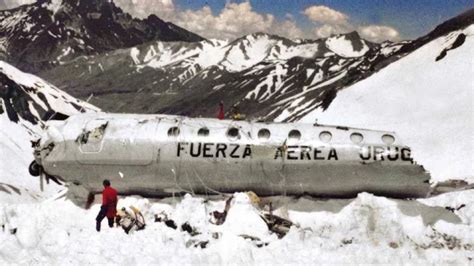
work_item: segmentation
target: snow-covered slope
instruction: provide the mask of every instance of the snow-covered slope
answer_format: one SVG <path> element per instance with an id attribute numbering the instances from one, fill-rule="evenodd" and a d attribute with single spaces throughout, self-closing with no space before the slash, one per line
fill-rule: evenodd
<path id="1" fill-rule="evenodd" d="M 3 109 L 6 113 L 11 121 L 18 122 L 20 118 L 35 124 L 44 119 L 47 112 L 58 112 L 67 115 L 71 115 L 80 111 L 99 110 L 94 106 L 74 98 L 68 94 L 58 89 L 53 85 L 31 74 L 25 73 L 10 65 L 0 60 L 0 81 L 2 85 L 0 93 Z"/>
<path id="2" fill-rule="evenodd" d="M 353 32 L 353 33 L 345 35 L 339 36 L 334 36 L 327 39 L 325 43 L 327 48 L 337 54 L 344 57 L 358 57 L 362 56 L 369 51 L 369 47 L 365 41 L 359 38 L 357 33 Z"/>
<path id="3" fill-rule="evenodd" d="M 23 202 L 34 201 L 42 197 L 55 194 L 62 187 L 54 185 L 45 186 L 45 193 L 40 192 L 39 178 L 35 178 L 29 175 L 28 166 L 33 160 L 32 150 L 30 141 L 37 138 L 41 130 L 41 125 L 46 116 L 48 117 L 57 112 L 66 115 L 71 115 L 79 112 L 98 111 L 96 107 L 75 98 L 59 90 L 52 85 L 33 75 L 24 73 L 0 60 L 0 202 Z"/>
<path id="4" fill-rule="evenodd" d="M 313 122 L 317 119 L 320 123 L 345 125 L 396 131 L 412 149 L 414 158 L 430 172 L 435 180 L 441 180 L 453 178 L 474 178 L 474 94 L 474 24 L 465 29 L 451 32 L 428 43 L 405 57 L 383 69 L 378 73 L 339 92 L 327 110 L 318 109 L 305 117 L 302 121 Z"/>

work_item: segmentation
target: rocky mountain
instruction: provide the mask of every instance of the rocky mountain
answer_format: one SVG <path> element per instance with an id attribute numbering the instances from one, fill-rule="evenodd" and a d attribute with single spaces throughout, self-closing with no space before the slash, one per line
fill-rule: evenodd
<path id="1" fill-rule="evenodd" d="M 24 5 L 14 9 L 0 11 L 0 57 L 25 71 L 34 72 L 49 68 L 62 62 L 84 55 L 96 54 L 117 49 L 135 46 L 153 40 L 190 42 L 204 40 L 200 36 L 185 30 L 171 23 L 164 21 L 153 15 L 143 20 L 132 18 L 129 14 L 125 13 L 111 1 L 105 0 L 90 0 L 86 1 L 74 0 L 40 0 L 33 4 Z"/>
<path id="2" fill-rule="evenodd" d="M 403 43 L 391 43 L 375 44 L 361 39 L 357 32 L 335 36 L 326 39 L 293 41 L 277 36 L 260 33 L 249 35 L 230 42 L 207 40 L 192 43 L 176 42 L 153 42 L 130 48 L 99 55 L 78 58 L 49 70 L 40 72 L 39 75 L 79 98 L 85 99 L 94 94 L 91 103 L 113 112 L 166 113 L 196 116 L 215 116 L 218 103 L 224 101 L 229 115 L 233 108 L 244 110 L 248 117 L 270 120 L 275 119 L 287 109 L 293 109 L 301 105 L 313 107 L 327 106 L 334 97 L 337 90 L 364 78 L 372 73 L 403 46 Z M 297 111 L 290 120 L 294 120 L 303 115 Z"/>
<path id="3" fill-rule="evenodd" d="M 79 58 L 56 67 L 39 73 L 39 75 L 79 98 L 84 99 L 93 95 L 91 102 L 107 111 L 119 112 L 164 113 L 215 117 L 218 103 L 224 101 L 228 117 L 234 112 L 241 112 L 251 119 L 296 121 L 317 108 L 326 109 L 339 91 L 360 81 L 419 48 L 430 41 L 472 24 L 474 11 L 471 10 L 444 23 L 428 34 L 416 40 L 396 43 L 386 42 L 381 44 L 371 43 L 363 39 L 355 32 L 330 37 L 326 39 L 310 40 L 290 40 L 277 36 L 261 33 L 250 34 L 230 42 L 207 40 L 196 42 L 152 42 L 103 54 Z"/>

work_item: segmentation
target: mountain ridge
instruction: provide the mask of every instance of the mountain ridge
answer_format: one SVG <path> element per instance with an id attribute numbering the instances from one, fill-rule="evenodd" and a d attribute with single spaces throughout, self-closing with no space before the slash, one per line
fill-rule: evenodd
<path id="1" fill-rule="evenodd" d="M 88 97 L 92 94 L 96 96 L 90 101 L 112 112 L 134 112 L 182 114 L 194 116 L 215 116 L 215 108 L 220 101 L 226 101 L 226 106 L 249 110 L 259 119 L 270 120 L 276 117 L 281 110 L 272 113 L 270 104 L 277 104 L 283 98 L 303 91 L 305 86 L 314 86 L 313 81 L 318 84 L 335 77 L 338 72 L 346 67 L 351 71 L 344 82 L 352 82 L 371 70 L 373 62 L 384 59 L 397 50 L 399 45 L 391 43 L 375 44 L 361 39 L 355 40 L 360 42 L 359 51 L 354 50 L 353 40 L 358 34 L 351 33 L 347 39 L 345 34 L 337 35 L 326 39 L 298 41 L 294 41 L 278 36 L 261 33 L 254 33 L 237 39 L 229 43 L 224 42 L 214 43 L 207 41 L 196 43 L 155 42 L 120 51 L 121 55 L 111 54 L 84 58 L 77 62 L 66 63 L 54 69 L 39 73 L 44 79 L 51 80 L 61 88 L 80 98 Z M 248 94 L 258 86 L 265 87 L 271 95 L 270 101 L 257 93 L 253 98 Z M 334 94 L 328 90 L 319 101 L 325 105 Z M 114 100 L 103 102 L 105 91 L 113 95 Z M 70 73 L 81 78 L 64 80 L 64 73 Z M 115 108 L 112 104 L 117 101 L 125 101 L 123 108 Z M 273 76 L 269 82 L 265 81 L 268 75 Z M 262 102 L 271 103 L 265 107 L 262 107 Z M 321 68 L 325 72 L 316 76 Z M 361 74 L 356 78 L 352 72 Z M 133 93 L 140 91 L 144 96 Z M 274 86 L 274 79 L 280 83 Z M 351 70 L 359 65 L 360 69 Z M 150 100 L 158 97 L 157 102 Z M 114 76 L 113 81 L 107 76 Z M 334 66 L 341 63 L 341 67 Z M 127 50 L 130 55 L 128 59 Z"/>
<path id="2" fill-rule="evenodd" d="M 159 113 L 214 117 L 217 113 L 218 103 L 224 100 L 228 117 L 237 112 L 245 112 L 246 118 L 269 121 L 282 118 L 286 121 L 295 121 L 317 108 L 327 108 L 339 91 L 373 74 L 417 49 L 441 34 L 470 25 L 474 16 L 474 12 L 470 10 L 445 22 L 426 35 L 412 41 L 373 43 L 361 38 L 357 31 L 315 40 L 291 40 L 275 35 L 259 32 L 243 36 L 232 41 L 201 40 L 193 42 L 181 41 L 148 41 L 135 46 L 78 56 L 57 57 L 55 67 L 39 70 L 37 74 L 78 98 L 85 99 L 92 97 L 90 102 L 110 112 Z M 63 47 L 67 52 L 72 47 Z"/>
<path id="3" fill-rule="evenodd" d="M 154 40 L 175 41 L 179 40 L 193 42 L 205 39 L 178 26 L 160 19 L 154 15 L 142 20 L 134 18 L 124 12 L 112 2 L 103 0 L 79 1 L 61 0 L 44 0 L 28 5 L 24 5 L 11 10 L 0 11 L 0 40 L 0 49 L 3 59 L 26 71 L 35 73 L 58 64 L 61 59 L 71 59 L 77 56 L 95 54 L 122 48 L 135 46 L 145 42 Z"/>

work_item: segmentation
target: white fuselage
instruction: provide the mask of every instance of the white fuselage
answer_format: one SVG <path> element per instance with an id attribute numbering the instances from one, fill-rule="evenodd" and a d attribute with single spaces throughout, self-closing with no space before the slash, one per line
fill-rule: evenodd
<path id="1" fill-rule="evenodd" d="M 122 195 L 134 193 L 150 196 L 161 196 L 180 191 L 199 193 L 233 192 L 251 190 L 261 195 L 290 194 L 308 194 L 322 196 L 349 197 L 363 191 L 398 197 L 424 197 L 429 191 L 429 174 L 412 160 L 409 148 L 403 145 L 393 132 L 376 131 L 341 127 L 291 123 L 267 123 L 160 115 L 144 115 L 95 113 L 76 115 L 64 121 L 52 121 L 35 152 L 36 161 L 42 165 L 47 174 L 59 177 L 67 182 L 82 186 L 92 192 L 100 192 L 102 179 L 109 179 Z"/>

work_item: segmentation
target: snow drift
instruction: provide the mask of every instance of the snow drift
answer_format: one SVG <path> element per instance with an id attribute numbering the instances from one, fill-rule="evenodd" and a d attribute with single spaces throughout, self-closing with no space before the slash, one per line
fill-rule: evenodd
<path id="1" fill-rule="evenodd" d="M 119 200 L 119 207 L 133 205 L 142 210 L 147 222 L 146 229 L 127 235 L 119 228 L 105 228 L 99 233 L 95 232 L 94 219 L 100 205 L 94 205 L 91 210 L 84 210 L 63 199 L 46 201 L 42 203 L 0 205 L 0 225 L 4 226 L 0 234 L 0 263 L 46 263 L 63 264 L 72 262 L 76 264 L 90 263 L 147 264 L 265 264 L 277 262 L 282 264 L 349 263 L 431 263 L 442 264 L 447 263 L 468 264 L 472 255 L 474 242 L 471 236 L 473 228 L 474 195 L 471 191 L 442 196 L 424 201 L 429 207 L 416 201 L 406 202 L 392 200 L 363 193 L 353 200 L 314 200 L 307 198 L 294 199 L 281 197 L 273 198 L 277 214 L 287 217 L 295 223 L 286 236 L 281 239 L 269 231 L 259 214 L 260 208 L 253 204 L 245 193 L 235 193 L 224 225 L 215 225 L 209 222 L 209 213 L 215 210 L 222 211 L 224 207 L 224 200 L 209 200 L 188 195 L 183 198 L 170 198 L 157 201 L 132 197 Z M 176 223 L 177 229 L 170 228 L 161 222 L 155 222 L 154 215 L 165 212 Z M 461 201 L 466 206 L 453 213 L 436 205 L 456 207 Z M 192 226 L 197 234 L 192 235 L 180 229 L 185 222 Z"/>

